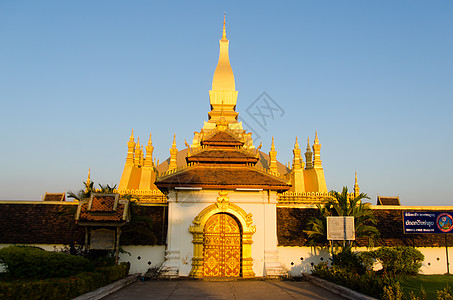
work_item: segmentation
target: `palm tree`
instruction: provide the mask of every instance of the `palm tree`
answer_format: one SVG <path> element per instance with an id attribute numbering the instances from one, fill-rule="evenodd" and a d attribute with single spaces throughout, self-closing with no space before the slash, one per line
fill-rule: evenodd
<path id="1" fill-rule="evenodd" d="M 116 184 L 112 186 L 111 186 L 107 184 L 106 185 L 98 184 L 100 188 L 97 192 L 94 188 L 94 182 L 83 182 L 85 189 L 81 189 L 76 193 L 69 191 L 67 194 L 68 198 L 73 198 L 79 201 L 83 200 L 84 199 L 90 198 L 92 192 L 107 193 L 113 193 L 117 186 Z"/>
<path id="2" fill-rule="evenodd" d="M 369 203 L 362 203 L 362 199 L 370 199 L 366 194 L 362 193 L 355 197 L 349 197 L 347 187 L 343 187 L 342 193 L 331 191 L 332 197 L 325 205 L 317 205 L 318 211 L 320 216 L 316 218 L 313 218 L 307 223 L 308 229 L 304 231 L 308 236 L 312 245 L 327 244 L 327 230 L 326 217 L 331 216 L 350 216 L 354 217 L 355 231 L 355 237 L 358 238 L 364 237 L 368 238 L 368 247 L 372 247 L 379 234 L 379 232 L 375 226 L 377 222 Z M 348 243 L 343 245 L 343 249 L 352 245 Z"/>

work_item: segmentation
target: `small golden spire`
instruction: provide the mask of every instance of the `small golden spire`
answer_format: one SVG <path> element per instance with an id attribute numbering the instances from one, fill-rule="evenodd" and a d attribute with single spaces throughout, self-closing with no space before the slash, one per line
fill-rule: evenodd
<path id="1" fill-rule="evenodd" d="M 168 166 L 168 170 L 172 170 L 177 168 L 177 156 L 178 150 L 176 147 L 176 142 L 175 133 L 174 136 L 172 146 L 172 148 L 170 148 L 170 161 Z"/>
<path id="2" fill-rule="evenodd" d="M 172 148 L 176 148 L 176 142 L 175 133 L 174 136 L 172 144 Z"/>
<path id="3" fill-rule="evenodd" d="M 299 149 L 298 139 L 296 135 L 296 139 L 294 147 L 295 149 Z"/>
<path id="4" fill-rule="evenodd" d="M 152 142 L 151 133 L 150 134 L 148 144 L 148 146 L 152 146 Z"/>
<path id="5" fill-rule="evenodd" d="M 129 140 L 132 142 L 134 141 L 133 129 L 132 128 L 132 132 Z"/>
<path id="6" fill-rule="evenodd" d="M 226 39 L 226 30 L 225 26 L 226 22 L 226 15 L 224 11 L 224 15 L 223 30 L 222 39 Z"/>
<path id="7" fill-rule="evenodd" d="M 273 136 L 272 138 L 271 151 L 275 151 L 274 138 Z"/>
<path id="8" fill-rule="evenodd" d="M 317 135 L 317 131 L 315 131 L 315 139 L 314 144 L 319 144 L 319 140 Z"/>
<path id="9" fill-rule="evenodd" d="M 86 186 L 85 193 L 87 193 L 89 189 L 90 183 L 91 185 L 90 174 L 90 169 L 89 167 L 88 178 L 87 176 Z"/>
<path id="10" fill-rule="evenodd" d="M 140 145 L 139 138 L 138 136 L 137 141 L 136 147 L 139 148 L 140 148 Z"/>
<path id="11" fill-rule="evenodd" d="M 308 153 L 311 149 L 309 140 L 309 136 L 307 139 L 307 148 L 306 149 Z"/>
<path id="12" fill-rule="evenodd" d="M 358 184 L 357 173 L 356 171 L 355 173 L 355 177 L 354 192 L 354 196 L 357 197 L 358 197 L 360 193 L 360 189 Z"/>

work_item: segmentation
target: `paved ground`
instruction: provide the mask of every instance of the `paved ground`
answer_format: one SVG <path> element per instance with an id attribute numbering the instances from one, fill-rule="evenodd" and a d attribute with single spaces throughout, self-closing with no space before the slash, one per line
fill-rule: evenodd
<path id="1" fill-rule="evenodd" d="M 224 281 L 220 282 L 212 281 L 182 280 L 176 280 L 174 281 L 138 281 L 102 299 L 105 300 L 132 299 L 136 300 L 145 299 L 205 299 L 209 300 L 232 299 L 258 299 L 262 300 L 271 299 L 311 299 L 320 300 L 324 299 L 333 300 L 345 300 L 343 298 L 308 282 L 302 281 Z"/>

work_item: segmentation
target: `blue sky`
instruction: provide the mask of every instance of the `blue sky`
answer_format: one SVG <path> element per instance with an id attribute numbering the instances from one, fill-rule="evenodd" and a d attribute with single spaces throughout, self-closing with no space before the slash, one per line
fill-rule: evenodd
<path id="1" fill-rule="evenodd" d="M 195 2 L 177 1 L 157 3 L 146 1 L 5 1 L 0 2 L 0 99 L 3 113 L 0 119 L 0 200 L 37 200 L 46 192 L 60 192 L 79 189 L 90 167 L 93 182 L 107 184 L 118 184 L 123 168 L 131 128 L 144 142 L 152 132 L 155 156 L 162 161 L 169 156 L 173 133 L 176 133 L 178 149 L 184 149 L 184 139 L 191 141 L 194 131 L 200 131 L 209 110 L 208 94 L 218 57 L 218 41 L 221 37 L 223 13 L 227 13 L 227 36 L 230 41 L 230 59 L 239 93 L 237 109 L 241 118 L 253 129 L 256 146 L 262 141 L 264 151 L 269 152 L 271 137 L 275 136 L 277 159 L 284 163 L 292 159 L 292 150 L 296 135 L 304 149 L 307 137 L 313 140 L 316 130 L 322 145 L 321 154 L 328 188 L 338 190 L 345 185 L 352 188 L 355 170 L 358 174 L 361 191 L 368 193 L 373 204 L 378 196 L 399 196 L 403 205 L 451 205 L 453 201 L 449 187 L 453 179 L 453 103 L 453 1 L 288 1 L 283 3 L 216 1 Z M 264 91 L 285 111 L 262 127 L 251 118 L 247 110 Z"/>

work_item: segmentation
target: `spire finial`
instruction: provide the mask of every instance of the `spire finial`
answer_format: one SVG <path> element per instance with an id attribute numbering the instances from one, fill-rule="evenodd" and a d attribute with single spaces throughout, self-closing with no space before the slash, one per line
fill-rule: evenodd
<path id="1" fill-rule="evenodd" d="M 224 17 L 223 26 L 223 30 L 222 39 L 226 39 L 226 31 L 225 27 L 226 21 L 226 14 L 224 11 Z"/>
<path id="2" fill-rule="evenodd" d="M 309 137 L 307 137 L 307 149 L 305 150 L 310 151 L 311 148 L 310 147 Z"/>
<path id="3" fill-rule="evenodd" d="M 275 137 L 272 137 L 272 141 L 271 148 L 272 151 L 275 151 L 274 138 Z"/>
<path id="4" fill-rule="evenodd" d="M 296 135 L 296 139 L 294 147 L 295 149 L 299 149 L 298 139 Z"/>
<path id="5" fill-rule="evenodd" d="M 132 130 L 132 134 L 131 132 L 130 140 L 131 142 L 134 141 L 133 128 Z"/>
<path id="6" fill-rule="evenodd" d="M 315 131 L 315 139 L 314 144 L 319 144 L 319 139 L 318 138 L 317 131 Z"/>
<path id="7" fill-rule="evenodd" d="M 148 146 L 151 146 L 152 145 L 151 132 L 150 134 L 148 144 Z"/>
<path id="8" fill-rule="evenodd" d="M 173 143 L 172 144 L 172 148 L 176 148 L 176 138 L 174 133 Z"/>

